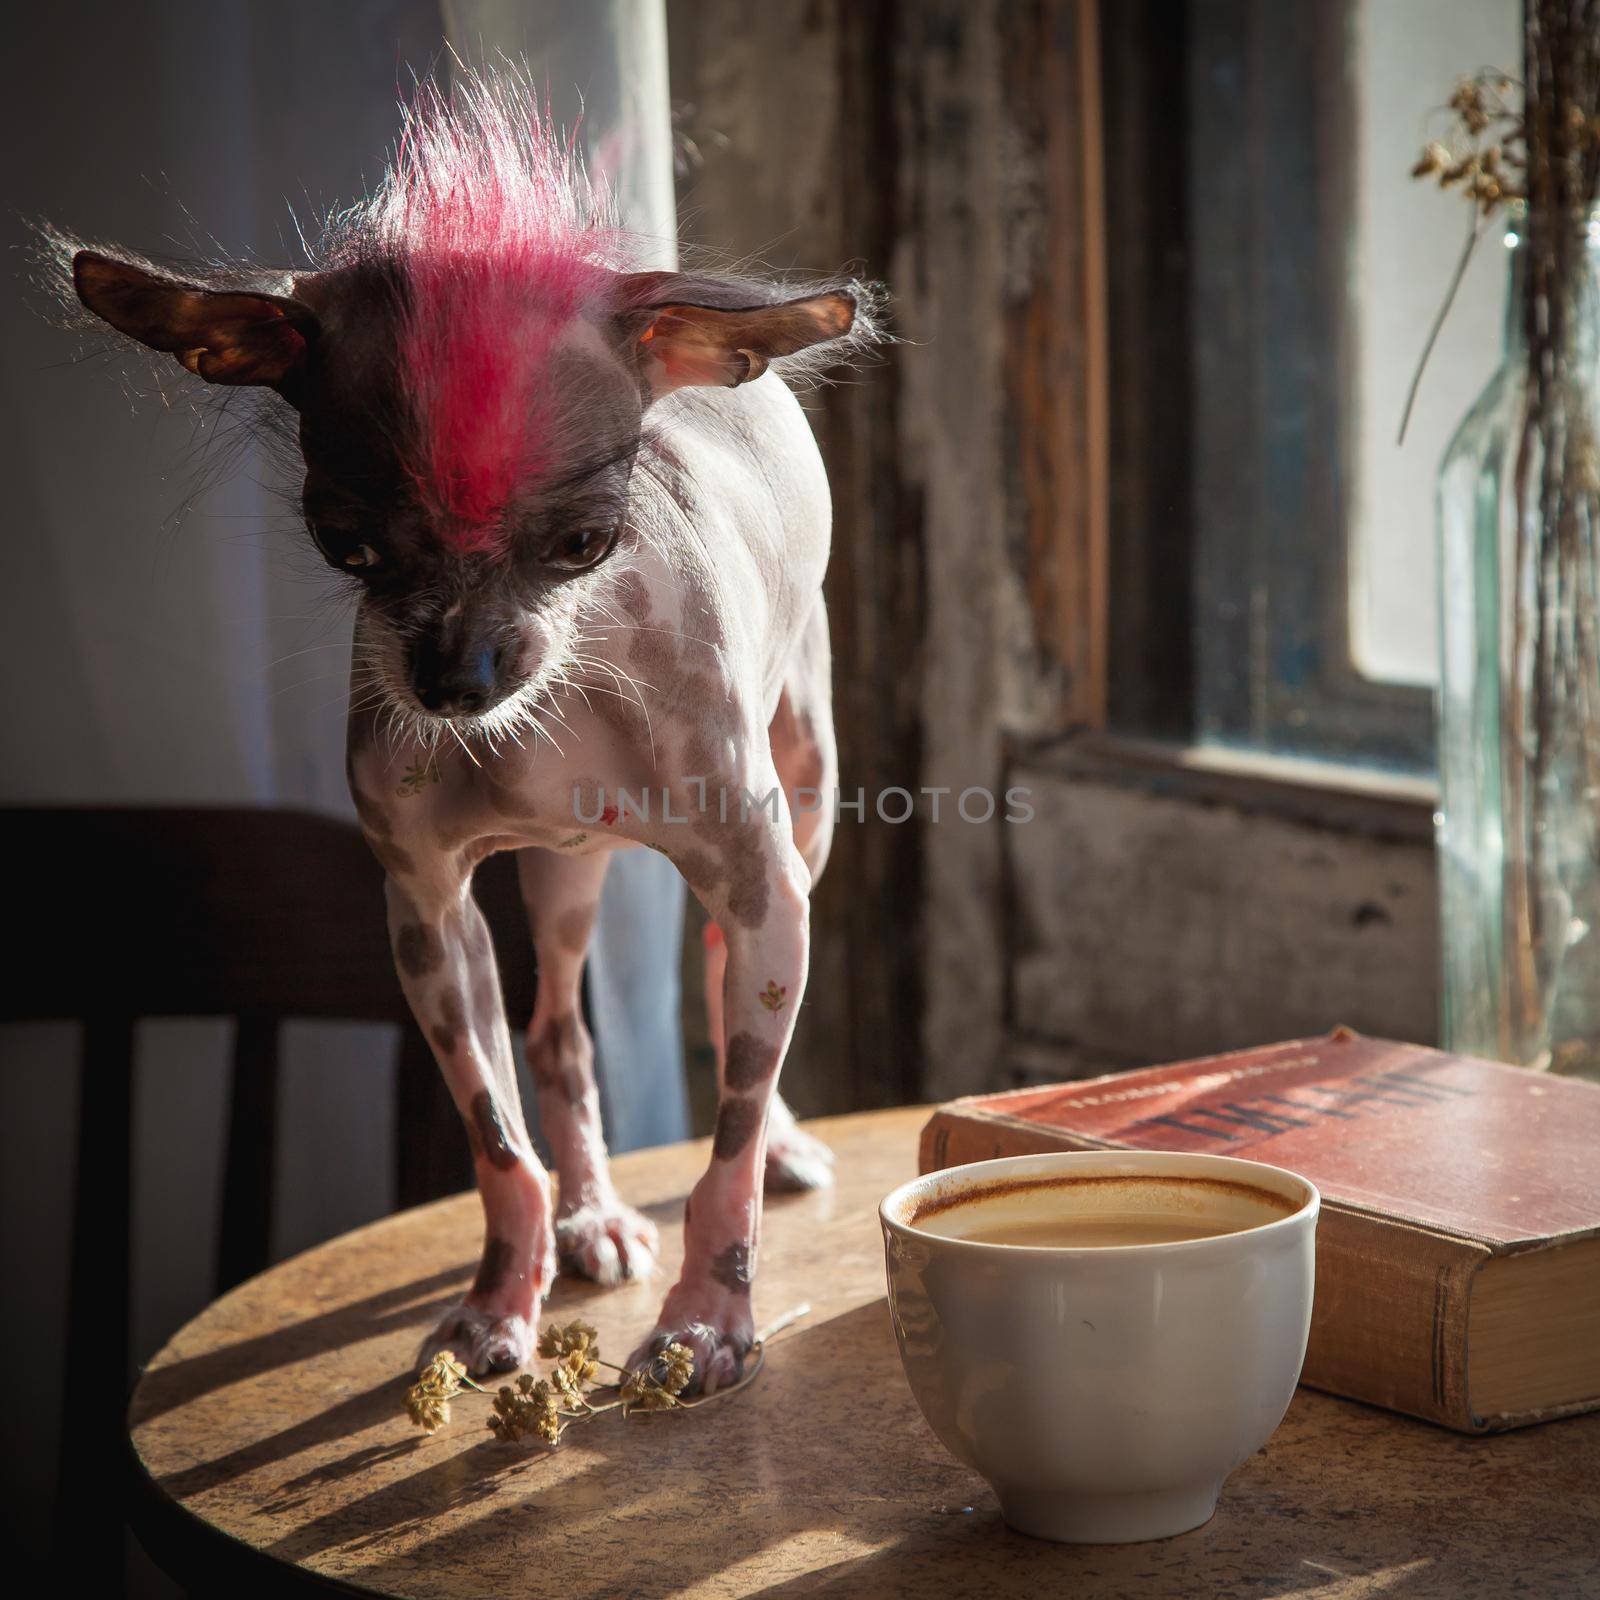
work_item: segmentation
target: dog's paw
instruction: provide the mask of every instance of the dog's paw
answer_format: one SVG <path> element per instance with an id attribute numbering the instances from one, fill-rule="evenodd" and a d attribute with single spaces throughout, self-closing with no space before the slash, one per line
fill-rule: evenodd
<path id="1" fill-rule="evenodd" d="M 712 1394 L 737 1382 L 743 1373 L 745 1361 L 754 1340 L 749 1294 L 728 1292 L 715 1285 L 697 1287 L 680 1284 L 670 1293 L 654 1332 L 634 1352 L 627 1363 L 630 1369 L 653 1369 L 658 1377 L 661 1369 L 653 1363 L 670 1342 L 686 1347 L 694 1358 L 694 1371 L 683 1396 Z"/>
<path id="2" fill-rule="evenodd" d="M 659 1253 L 659 1239 L 656 1225 L 639 1211 L 615 1201 L 608 1204 L 591 1204 L 580 1207 L 555 1222 L 556 1249 L 562 1268 L 611 1287 L 627 1279 L 647 1278 L 654 1271 Z"/>
<path id="3" fill-rule="evenodd" d="M 475 1308 L 465 1300 L 447 1312 L 424 1343 L 418 1357 L 419 1369 L 444 1349 L 451 1351 L 473 1377 L 522 1370 L 533 1362 L 536 1336 L 535 1319 L 513 1313 L 498 1315 Z"/>
<path id="4" fill-rule="evenodd" d="M 800 1128 L 792 1125 L 782 1129 L 774 1129 L 769 1138 L 765 1162 L 764 1186 L 767 1193 L 785 1193 L 825 1188 L 833 1183 L 834 1154 L 825 1144 Z"/>

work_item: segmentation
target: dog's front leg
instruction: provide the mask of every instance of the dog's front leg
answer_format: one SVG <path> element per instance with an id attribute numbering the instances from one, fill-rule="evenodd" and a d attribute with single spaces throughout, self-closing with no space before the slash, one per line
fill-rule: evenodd
<path id="1" fill-rule="evenodd" d="M 469 1135 L 486 1223 L 481 1263 L 467 1296 L 442 1319 L 422 1351 L 422 1360 L 448 1347 L 475 1373 L 516 1370 L 532 1360 L 538 1313 L 555 1271 L 549 1178 L 534 1154 L 523 1120 L 509 1038 L 490 935 L 466 878 L 442 869 L 438 885 L 427 873 L 402 881 L 391 874 L 387 888 L 389 927 L 397 968 L 413 1012 L 429 1040 Z"/>
<path id="2" fill-rule="evenodd" d="M 682 851 L 678 862 L 692 888 L 725 933 L 727 960 L 724 1000 L 726 1052 L 710 1165 L 691 1193 L 685 1215 L 685 1257 L 680 1278 L 667 1297 L 652 1338 L 634 1356 L 636 1366 L 675 1339 L 695 1354 L 694 1386 L 710 1393 L 738 1379 L 753 1336 L 751 1297 L 761 1217 L 767 1120 L 807 977 L 810 875 L 789 834 L 787 814 L 775 825 L 759 810 L 752 819 L 722 825 L 711 850 Z"/>
<path id="3" fill-rule="evenodd" d="M 655 1225 L 644 1215 L 621 1202 L 612 1184 L 603 1137 L 599 1097 L 593 1070 L 593 1044 L 583 1016 L 581 989 L 583 969 L 609 860 L 605 854 L 568 858 L 548 849 L 528 848 L 517 853 L 519 879 L 537 954 L 538 978 L 534 1013 L 526 1034 L 526 1053 L 538 1100 L 541 1129 L 553 1158 L 559 1182 L 555 1232 L 561 1265 L 607 1285 L 651 1273 L 659 1245 Z"/>

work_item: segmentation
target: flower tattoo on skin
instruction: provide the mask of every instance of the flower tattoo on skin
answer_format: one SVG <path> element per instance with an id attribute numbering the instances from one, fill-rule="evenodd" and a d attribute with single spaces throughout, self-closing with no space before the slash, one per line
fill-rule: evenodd
<path id="1" fill-rule="evenodd" d="M 419 795 L 427 785 L 440 783 L 441 779 L 437 762 L 431 757 L 417 757 L 405 771 L 396 792 L 403 797 Z"/>
<path id="2" fill-rule="evenodd" d="M 773 980 L 769 980 L 766 988 L 759 993 L 758 997 L 762 1005 L 771 1012 L 775 1013 L 782 1009 L 786 1002 L 787 986 L 780 986 Z"/>

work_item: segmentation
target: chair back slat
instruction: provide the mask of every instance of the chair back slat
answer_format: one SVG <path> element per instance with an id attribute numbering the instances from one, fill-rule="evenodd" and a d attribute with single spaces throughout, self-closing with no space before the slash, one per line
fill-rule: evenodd
<path id="1" fill-rule="evenodd" d="M 120 1593 L 124 1558 L 121 1538 L 84 1540 L 84 1509 L 91 1508 L 91 1524 L 98 1527 L 109 1510 L 112 1527 L 121 1520 L 116 1510 L 125 1504 L 124 1436 L 121 1406 L 108 1403 L 108 1376 L 112 1393 L 126 1393 L 133 1379 L 129 1356 L 132 1150 L 131 1139 L 134 1083 L 134 1022 L 132 1017 L 100 1017 L 85 1025 L 79 1093 L 76 1171 L 74 1187 L 54 1536 L 56 1553 L 89 1593 Z"/>
<path id="2" fill-rule="evenodd" d="M 224 1181 L 218 1241 L 216 1284 L 221 1293 L 263 1270 L 270 1262 L 279 1084 L 279 1029 L 275 1018 L 247 1015 L 238 1020 L 235 1038 Z"/>
<path id="3" fill-rule="evenodd" d="M 304 812 L 231 808 L 127 808 L 0 808 L 20 929 L 0 1002 L 0 1021 L 77 1020 L 84 1031 L 56 1535 L 60 1558 L 97 1593 L 121 1587 L 124 1444 L 119 1407 L 106 1401 L 105 1376 L 130 1384 L 130 1279 L 135 1018 L 165 1016 L 228 1016 L 236 1019 L 217 1269 L 220 1290 L 251 1276 L 269 1263 L 278 1113 L 280 1021 L 288 1018 L 394 1022 L 401 1026 L 394 1161 L 401 1204 L 416 1204 L 471 1185 L 471 1165 L 460 1124 L 394 972 L 387 934 L 383 872 L 353 824 Z M 494 938 L 509 1016 L 520 1024 L 532 1013 L 535 967 L 510 856 L 483 863 L 474 887 Z M 116 1531 L 85 1541 L 86 1505 L 96 1528 Z"/>

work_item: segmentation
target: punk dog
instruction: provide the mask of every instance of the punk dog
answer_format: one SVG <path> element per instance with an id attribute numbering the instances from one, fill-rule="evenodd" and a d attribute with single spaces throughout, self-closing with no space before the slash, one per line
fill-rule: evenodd
<path id="1" fill-rule="evenodd" d="M 212 386 L 253 386 L 299 447 L 305 528 L 324 559 L 356 592 L 347 774 L 362 830 L 384 868 L 395 967 L 467 1129 L 486 1221 L 482 1258 L 470 1290 L 435 1328 L 423 1356 L 449 1348 L 478 1375 L 527 1365 L 558 1261 L 605 1284 L 652 1270 L 658 1243 L 652 1222 L 620 1201 L 609 1174 L 580 983 L 608 859 L 617 849 L 644 847 L 667 855 L 708 912 L 707 994 L 720 1095 L 710 1162 L 686 1204 L 684 1264 L 634 1362 L 678 1341 L 695 1355 L 694 1387 L 710 1392 L 738 1378 L 752 1337 L 751 1301 L 764 1187 L 825 1184 L 831 1156 L 796 1125 L 776 1091 L 808 968 L 808 895 L 828 856 L 833 815 L 813 798 L 835 789 L 829 638 L 821 586 L 831 536 L 829 486 L 791 381 L 851 358 L 878 340 L 872 291 L 850 278 L 799 284 L 750 275 L 640 270 L 606 200 L 515 78 L 461 75 L 450 90 L 419 90 L 383 180 L 364 202 L 329 219 L 303 271 L 168 264 L 49 233 L 67 301 Z M 525 1045 L 557 1181 L 541 1165 L 524 1125 L 494 957 L 470 879 L 485 855 L 515 850 L 540 976 Z"/>

